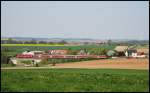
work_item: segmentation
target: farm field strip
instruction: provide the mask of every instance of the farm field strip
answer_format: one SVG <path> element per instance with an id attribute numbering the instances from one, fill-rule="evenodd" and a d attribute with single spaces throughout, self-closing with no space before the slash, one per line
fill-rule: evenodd
<path id="1" fill-rule="evenodd" d="M 118 58 L 116 59 L 104 59 L 96 60 L 86 61 L 76 62 L 62 63 L 58 63 L 54 66 L 52 66 L 52 64 L 45 65 L 44 67 L 3 67 L 0 69 L 45 69 L 60 68 L 80 68 L 95 69 L 107 69 L 105 68 L 110 69 L 133 69 L 148 70 L 149 68 L 149 59 L 130 59 L 122 58 Z"/>
<path id="2" fill-rule="evenodd" d="M 137 68 L 135 68 L 125 67 L 127 68 L 123 67 L 98 67 L 92 66 L 86 67 L 80 66 L 76 67 L 78 66 L 72 67 L 63 67 L 59 66 L 58 68 L 58 66 L 54 67 L 50 67 L 44 66 L 42 67 L 1 67 L 1 70 L 5 70 L 9 69 L 7 70 L 12 69 L 19 69 L 17 70 L 22 69 L 74 69 L 72 68 L 77 69 L 113 69 L 111 70 L 115 69 L 119 69 L 118 70 L 122 69 L 126 69 L 133 70 L 131 69 L 136 70 L 149 70 L 146 68 L 139 68 L 141 69 Z"/>
<path id="3" fill-rule="evenodd" d="M 122 58 L 119 58 L 115 59 L 104 59 L 96 60 L 86 61 L 80 62 L 64 63 L 56 64 L 56 66 L 54 67 L 59 68 L 109 68 L 116 69 L 114 68 L 119 69 L 149 69 L 149 59 L 130 59 Z"/>
<path id="4" fill-rule="evenodd" d="M 114 69 L 37 69 L 26 69 L 8 70 L 5 69 L 1 70 L 1 92 L 50 92 L 147 92 L 149 91 L 149 87 L 148 70 L 126 70 L 120 69 L 122 70 Z"/>

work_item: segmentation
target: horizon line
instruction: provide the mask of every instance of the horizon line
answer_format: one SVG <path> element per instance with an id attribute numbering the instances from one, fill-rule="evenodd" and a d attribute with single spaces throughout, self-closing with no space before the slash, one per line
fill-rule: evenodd
<path id="1" fill-rule="evenodd" d="M 52 39 L 72 39 L 70 38 L 75 39 L 92 39 L 105 40 L 150 40 L 148 39 L 137 39 L 123 38 L 111 38 L 105 39 L 107 38 L 103 39 L 105 38 L 89 38 L 75 37 L 65 37 L 67 38 L 63 37 L 36 37 L 24 36 L 26 37 L 20 36 L 7 36 L 9 37 L 5 36 L 1 36 L 1 38 L 39 38 Z"/>

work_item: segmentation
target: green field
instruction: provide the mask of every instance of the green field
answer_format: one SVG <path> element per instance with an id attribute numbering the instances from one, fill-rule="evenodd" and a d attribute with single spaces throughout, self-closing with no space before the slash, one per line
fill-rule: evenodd
<path id="1" fill-rule="evenodd" d="M 8 44 L 3 45 L 5 44 L 1 44 L 1 50 L 5 51 L 6 52 L 15 52 L 13 51 L 17 52 L 15 51 L 22 52 L 28 50 L 26 49 L 33 50 L 44 50 L 59 49 L 64 49 L 77 50 L 85 48 L 87 49 L 96 48 L 100 48 L 113 49 L 117 46 L 115 45 L 99 45 L 101 46 L 95 45 L 87 45 L 73 46 L 58 45 L 53 45 L 39 44 L 27 44 L 23 45 L 23 44 L 18 45 L 14 44 L 15 45 L 10 44 L 6 45 Z"/>
<path id="2" fill-rule="evenodd" d="M 28 92 L 64 92 L 68 91 L 79 92 L 77 91 L 84 92 L 92 92 L 96 91 L 103 92 L 148 92 L 149 90 L 149 74 L 148 70 L 130 70 L 100 69 L 27 69 L 21 69 L 19 70 L 1 70 L 1 92 Z"/>
<path id="3" fill-rule="evenodd" d="M 21 53 L 28 50 L 32 51 L 36 51 L 34 50 L 38 51 L 38 50 L 42 51 L 56 49 L 63 49 L 76 50 L 85 49 L 85 48 L 89 50 L 89 49 L 96 48 L 96 49 L 100 48 L 104 48 L 109 50 L 110 49 L 114 49 L 116 45 L 99 45 L 101 46 L 93 45 L 88 45 L 74 46 L 66 46 L 62 45 L 56 46 L 52 45 L 48 46 L 47 44 L 47 47 L 44 43 L 42 47 L 42 44 L 37 46 L 36 44 L 31 44 L 31 47 L 30 45 L 24 46 L 26 45 L 21 44 L 17 46 L 9 45 L 9 43 L 7 47 L 7 45 L 2 45 L 1 43 L 1 54 L 2 52 L 8 55 L 12 55 L 13 56 L 17 54 L 17 53 Z"/>

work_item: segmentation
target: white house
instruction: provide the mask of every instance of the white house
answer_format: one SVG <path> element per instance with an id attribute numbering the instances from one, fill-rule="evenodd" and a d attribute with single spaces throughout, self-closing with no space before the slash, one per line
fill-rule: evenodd
<path id="1" fill-rule="evenodd" d="M 137 50 L 133 49 L 126 49 L 125 52 L 125 56 L 128 57 L 137 57 Z"/>
<path id="2" fill-rule="evenodd" d="M 29 55 L 27 54 L 31 55 L 40 54 L 44 53 L 44 51 L 28 51 L 30 52 L 26 51 L 21 54 Z"/>
<path id="3" fill-rule="evenodd" d="M 17 65 L 17 60 L 13 58 L 10 59 L 10 60 L 12 63 L 13 64 Z"/>
<path id="4" fill-rule="evenodd" d="M 26 51 L 21 54 L 28 55 L 34 55 L 34 52 L 32 51 L 29 52 L 27 51 Z"/>

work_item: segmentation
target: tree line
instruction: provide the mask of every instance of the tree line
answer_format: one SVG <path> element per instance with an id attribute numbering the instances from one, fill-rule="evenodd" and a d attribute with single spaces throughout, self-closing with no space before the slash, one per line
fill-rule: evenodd
<path id="1" fill-rule="evenodd" d="M 62 40 L 58 42 L 54 42 L 42 41 L 38 41 L 34 39 L 27 41 L 21 41 L 13 40 L 12 38 L 8 38 L 8 40 L 1 40 L 1 44 L 66 44 L 68 43 L 64 40 Z"/>

